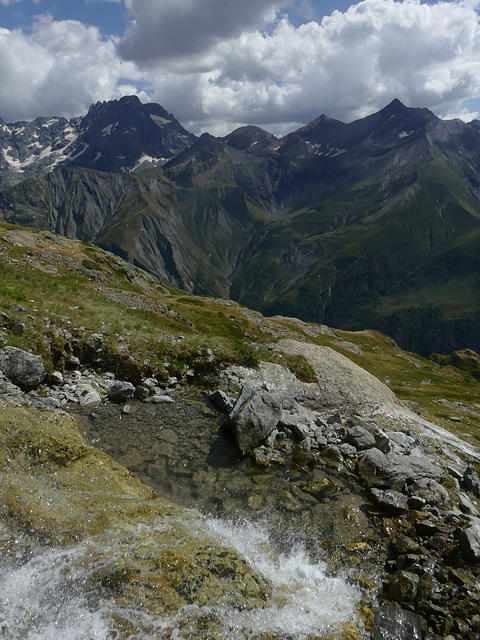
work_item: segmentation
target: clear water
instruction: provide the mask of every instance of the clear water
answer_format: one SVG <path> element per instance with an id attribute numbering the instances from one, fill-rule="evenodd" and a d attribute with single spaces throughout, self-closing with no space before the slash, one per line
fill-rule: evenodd
<path id="1" fill-rule="evenodd" d="M 345 576 L 328 574 L 320 541 L 330 527 L 328 514 L 335 512 L 337 500 L 358 498 L 340 478 L 336 478 L 338 492 L 334 498 L 326 497 L 321 504 L 314 500 L 302 501 L 298 485 L 310 476 L 303 471 L 293 470 L 290 461 L 266 471 L 239 457 L 227 433 L 218 427 L 222 418 L 197 391 L 181 391 L 176 405 L 133 404 L 131 413 L 124 415 L 120 406 L 108 404 L 79 415 L 81 427 L 87 441 L 104 450 L 157 490 L 162 497 L 196 510 L 188 522 L 194 531 L 238 551 L 256 572 L 268 579 L 272 586 L 272 597 L 264 609 L 239 611 L 227 606 L 212 608 L 185 607 L 173 618 L 153 617 L 139 610 L 125 610 L 92 579 L 105 559 L 105 552 L 121 548 L 122 540 L 98 538 L 66 549 L 31 548 L 28 557 L 15 558 L 15 554 L 0 558 L 0 636 L 14 640 L 57 640 L 170 639 L 185 640 L 195 638 L 195 620 L 207 616 L 218 620 L 226 639 L 243 640 L 268 631 L 290 640 L 305 640 L 312 635 L 318 636 L 346 621 L 354 620 L 361 593 Z M 127 619 L 131 625 L 121 636 L 112 630 L 112 617 Z"/>

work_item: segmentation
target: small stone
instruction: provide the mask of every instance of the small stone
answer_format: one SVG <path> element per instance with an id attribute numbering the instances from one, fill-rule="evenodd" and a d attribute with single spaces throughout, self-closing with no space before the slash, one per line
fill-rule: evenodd
<path id="1" fill-rule="evenodd" d="M 79 369 L 81 365 L 80 360 L 77 356 L 72 356 L 66 360 L 65 363 L 66 368 L 70 370 L 75 370 Z"/>
<path id="2" fill-rule="evenodd" d="M 104 339 L 102 334 L 100 333 L 94 333 L 90 335 L 88 340 L 91 346 L 95 349 L 101 349 L 103 345 Z"/>
<path id="3" fill-rule="evenodd" d="M 407 499 L 402 493 L 392 490 L 384 490 L 373 488 L 371 490 L 372 499 L 383 508 L 394 513 L 399 514 L 405 513 L 407 510 Z"/>
<path id="4" fill-rule="evenodd" d="M 343 420 L 340 414 L 340 413 L 337 412 L 326 419 L 327 424 L 338 424 L 342 425 L 343 424 Z"/>
<path id="5" fill-rule="evenodd" d="M 344 457 L 353 457 L 357 454 L 357 450 L 354 446 L 347 443 L 344 443 L 339 445 L 339 449 Z M 318 437 L 317 439 L 317 444 L 318 442 Z M 326 445 L 326 440 L 325 443 Z"/>
<path id="6" fill-rule="evenodd" d="M 52 385 L 59 385 L 63 384 L 64 379 L 62 373 L 58 371 L 53 371 L 50 376 L 50 380 Z"/>
<path id="7" fill-rule="evenodd" d="M 142 385 L 138 385 L 135 389 L 134 395 L 138 400 L 142 401 L 148 398 L 149 392 L 149 390 L 146 386 Z"/>
<path id="8" fill-rule="evenodd" d="M 155 404 L 168 403 L 175 403 L 174 399 L 167 395 L 155 395 L 150 397 L 145 400 L 146 402 Z"/>
<path id="9" fill-rule="evenodd" d="M 157 380 L 154 378 L 147 378 L 147 379 L 143 381 L 142 385 L 151 391 L 157 386 Z"/>
<path id="10" fill-rule="evenodd" d="M 335 445 L 331 445 L 322 450 L 321 454 L 320 454 L 322 458 L 335 461 L 340 463 L 343 462 L 343 456 L 339 448 Z"/>
<path id="11" fill-rule="evenodd" d="M 480 561 L 480 519 L 476 518 L 472 518 L 472 524 L 461 532 L 459 539 L 461 549 L 464 555 L 468 560 L 477 562 Z"/>
<path id="12" fill-rule="evenodd" d="M 18 336 L 22 334 L 25 329 L 25 324 L 23 323 L 16 323 L 12 326 L 11 330 L 12 334 L 16 336 Z"/>
<path id="13" fill-rule="evenodd" d="M 274 464 L 284 462 L 284 457 L 279 451 L 269 447 L 261 446 L 254 449 L 252 453 L 252 457 L 257 465 L 268 467 Z"/>
<path id="14" fill-rule="evenodd" d="M 416 597 L 418 588 L 419 578 L 416 574 L 406 571 L 398 571 L 391 575 L 389 581 L 389 595 L 395 602 L 402 603 L 413 603 Z"/>
<path id="15" fill-rule="evenodd" d="M 218 389 L 208 394 L 208 400 L 217 408 L 221 411 L 226 414 L 230 413 L 233 408 L 233 402 L 223 390 Z"/>
<path id="16" fill-rule="evenodd" d="M 463 482 L 467 490 L 472 491 L 476 496 L 480 498 L 480 480 L 475 470 L 472 466 L 468 466 L 464 474 L 463 478 Z"/>
<path id="17" fill-rule="evenodd" d="M 79 404 L 83 406 L 87 405 L 101 402 L 101 398 L 98 392 L 92 387 L 89 385 L 78 389 L 75 394 L 78 399 Z"/>
<path id="18" fill-rule="evenodd" d="M 412 496 L 408 498 L 407 503 L 410 508 L 410 509 L 419 510 L 423 509 L 423 508 L 426 504 L 426 500 L 423 498 L 419 496 Z"/>
<path id="19" fill-rule="evenodd" d="M 347 439 L 350 444 L 356 447 L 357 450 L 364 450 L 369 449 L 376 446 L 376 442 L 374 436 L 368 431 L 364 428 L 359 425 L 351 426 L 347 431 Z"/>

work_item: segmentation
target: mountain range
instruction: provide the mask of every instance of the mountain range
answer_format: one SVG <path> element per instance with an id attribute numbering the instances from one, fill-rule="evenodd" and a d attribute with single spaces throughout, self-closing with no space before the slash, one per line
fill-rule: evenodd
<path id="1" fill-rule="evenodd" d="M 376 114 L 347 124 L 324 115 L 281 139 L 253 125 L 242 127 L 222 138 L 204 134 L 198 138 L 187 132 L 173 116 L 156 104 L 143 104 L 133 96 L 92 106 L 84 119 L 40 118 L 31 123 L 0 124 L 0 216 L 7 222 L 47 229 L 109 249 L 178 288 L 206 295 L 230 297 L 267 315 L 288 315 L 352 330 L 377 328 L 392 336 L 405 348 L 426 354 L 464 348 L 480 349 L 480 122 L 442 121 L 427 109 L 409 108 L 396 99 Z"/>

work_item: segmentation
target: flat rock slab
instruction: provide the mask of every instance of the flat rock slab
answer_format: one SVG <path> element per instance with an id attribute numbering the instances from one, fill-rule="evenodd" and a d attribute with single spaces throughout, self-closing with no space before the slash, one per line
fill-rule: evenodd
<path id="1" fill-rule="evenodd" d="M 367 487 L 375 487 L 383 489 L 397 489 L 402 490 L 406 480 L 414 481 L 424 477 L 440 482 L 445 479 L 446 475 L 442 469 L 420 456 L 407 456 L 392 454 L 386 454 L 375 448 L 360 453 L 358 460 L 358 470 L 360 476 Z"/>

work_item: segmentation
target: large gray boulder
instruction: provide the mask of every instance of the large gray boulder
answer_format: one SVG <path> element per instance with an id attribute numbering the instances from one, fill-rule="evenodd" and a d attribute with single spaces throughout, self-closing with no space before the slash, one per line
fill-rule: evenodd
<path id="1" fill-rule="evenodd" d="M 125 381 L 113 381 L 109 386 L 107 390 L 108 398 L 114 402 L 124 402 L 132 398 L 134 394 L 135 390 L 134 385 L 129 382 Z"/>
<path id="2" fill-rule="evenodd" d="M 408 456 L 392 454 L 386 454 L 376 448 L 372 448 L 360 453 L 358 460 L 358 470 L 361 478 L 367 487 L 388 488 L 402 490 L 405 482 L 409 481 L 413 482 L 426 478 L 440 482 L 444 480 L 446 475 L 443 469 L 431 463 L 423 457 L 412 455 Z"/>
<path id="3" fill-rule="evenodd" d="M 41 357 L 11 346 L 6 346 L 0 350 L 0 369 L 9 380 L 20 387 L 27 388 L 36 387 L 45 379 L 46 373 Z"/>
<path id="4" fill-rule="evenodd" d="M 271 393 L 261 390 L 253 391 L 250 385 L 245 385 L 229 417 L 229 422 L 238 446 L 243 455 L 262 444 L 275 428 L 282 417 L 282 396 L 277 393 Z"/>

